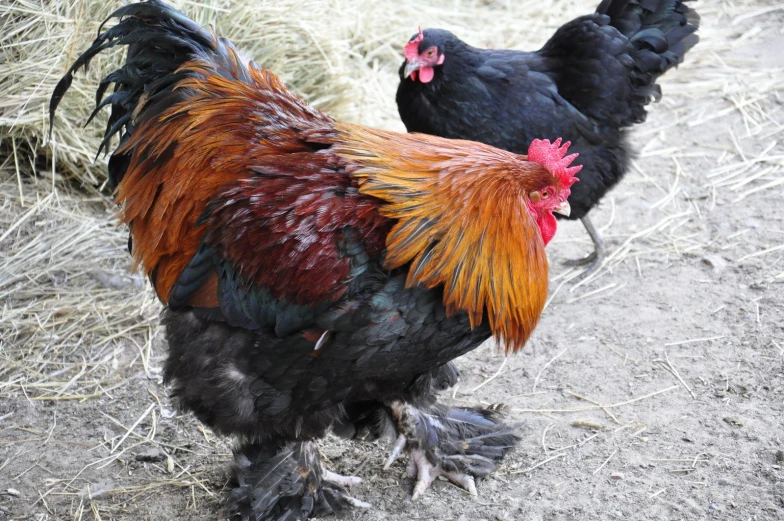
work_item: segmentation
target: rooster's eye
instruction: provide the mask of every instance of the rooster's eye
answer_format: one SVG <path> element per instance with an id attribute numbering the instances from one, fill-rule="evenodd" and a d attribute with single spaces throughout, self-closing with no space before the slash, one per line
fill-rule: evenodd
<path id="1" fill-rule="evenodd" d="M 542 191 L 542 197 L 544 198 L 548 198 L 550 195 L 550 191 L 546 189 Z"/>

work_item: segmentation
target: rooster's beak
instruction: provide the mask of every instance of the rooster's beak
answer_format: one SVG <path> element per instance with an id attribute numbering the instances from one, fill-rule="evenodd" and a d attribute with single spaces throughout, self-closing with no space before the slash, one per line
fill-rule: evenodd
<path id="1" fill-rule="evenodd" d="M 567 217 L 570 215 L 571 209 L 569 204 L 568 201 L 564 201 L 557 206 L 553 208 L 553 212 L 560 214 Z"/>
<path id="2" fill-rule="evenodd" d="M 413 60 L 406 63 L 404 70 L 404 78 L 408 78 L 412 73 L 420 69 L 422 65 L 417 60 Z"/>

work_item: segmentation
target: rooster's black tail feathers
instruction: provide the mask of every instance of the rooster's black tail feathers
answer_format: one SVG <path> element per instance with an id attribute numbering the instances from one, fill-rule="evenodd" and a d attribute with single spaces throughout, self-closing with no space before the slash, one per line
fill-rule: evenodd
<path id="1" fill-rule="evenodd" d="M 121 146 L 133 131 L 134 119 L 140 101 L 151 99 L 154 94 L 166 91 L 188 74 L 187 70 L 175 73 L 184 63 L 197 58 L 214 56 L 230 44 L 220 39 L 216 40 L 213 35 L 183 14 L 159 0 L 150 1 L 128 5 L 115 10 L 100 27 L 98 36 L 90 47 L 75 62 L 56 86 L 50 101 L 50 130 L 56 109 L 72 83 L 74 73 L 82 67 L 87 67 L 92 59 L 102 51 L 120 45 L 128 45 L 128 54 L 123 66 L 107 75 L 100 83 L 96 93 L 96 107 L 87 123 L 105 106 L 111 105 L 111 112 L 98 153 L 107 149 L 113 136 L 119 133 Z M 122 180 L 128 158 L 116 153 L 110 160 L 109 170 L 111 186 L 115 186 Z M 120 19 L 118 24 L 104 31 L 104 26 L 110 19 Z M 104 98 L 107 89 L 111 83 L 115 84 L 114 92 Z"/>

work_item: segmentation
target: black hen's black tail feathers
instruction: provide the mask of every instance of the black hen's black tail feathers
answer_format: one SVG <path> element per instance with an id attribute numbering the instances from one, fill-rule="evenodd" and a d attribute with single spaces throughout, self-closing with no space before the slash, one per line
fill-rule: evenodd
<path id="1" fill-rule="evenodd" d="M 166 90 L 182 79 L 182 75 L 174 72 L 183 64 L 199 57 L 208 58 L 220 54 L 229 43 L 221 39 L 215 39 L 213 35 L 183 14 L 159 0 L 151 0 L 132 4 L 117 9 L 101 24 L 98 35 L 91 46 L 75 62 L 56 86 L 50 101 L 50 134 L 56 109 L 72 83 L 74 73 L 83 67 L 87 67 L 92 59 L 102 51 L 117 46 L 128 46 L 127 57 L 123 66 L 107 75 L 100 83 L 96 93 L 96 108 L 88 119 L 88 123 L 104 106 L 111 105 L 111 111 L 102 142 L 99 147 L 98 154 L 107 149 L 110 141 L 115 134 L 120 133 L 120 146 L 124 143 L 133 131 L 133 119 L 143 95 L 149 99 L 152 95 Z M 109 168 L 110 182 L 113 187 L 118 184 L 125 172 L 128 158 L 116 154 L 111 157 Z M 120 19 L 118 24 L 104 31 L 105 24 L 113 19 Z M 114 92 L 104 98 L 105 93 L 111 83 L 115 84 Z"/>
<path id="2" fill-rule="evenodd" d="M 646 104 L 661 97 L 661 91 L 656 82 L 660 76 L 682 61 L 686 52 L 699 42 L 696 33 L 700 17 L 686 4 L 691 0 L 603 0 L 594 14 L 578 18 L 562 26 L 539 52 L 549 63 L 549 74 L 555 79 L 560 94 L 595 123 L 606 129 L 619 129 L 643 122 L 646 117 Z"/>
<path id="3" fill-rule="evenodd" d="M 686 4 L 687 0 L 603 0 L 596 12 L 610 17 L 610 24 L 630 40 L 637 52 L 635 59 L 644 71 L 659 75 L 683 60 L 685 53 L 700 41 L 696 33 L 699 26 L 700 16 Z"/>
<path id="4" fill-rule="evenodd" d="M 700 16 L 686 4 L 688 0 L 603 0 L 596 12 L 610 17 L 610 24 L 628 38 L 634 49 L 631 56 L 634 62 L 633 83 L 634 93 L 633 106 L 634 122 L 642 122 L 645 118 L 644 106 L 653 98 L 657 100 L 661 98 L 661 88 L 654 83 L 663 74 L 683 61 L 685 54 L 698 43 L 699 38 L 696 32 L 699 26 Z"/>

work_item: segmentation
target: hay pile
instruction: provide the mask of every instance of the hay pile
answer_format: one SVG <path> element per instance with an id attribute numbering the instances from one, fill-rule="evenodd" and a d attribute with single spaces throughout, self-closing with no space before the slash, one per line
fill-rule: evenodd
<path id="1" fill-rule="evenodd" d="M 89 0 L 42 2 L 13 0 L 0 7 L 0 19 L 4 19 L 2 43 L 5 52 L 0 61 L 0 127 L 1 143 L 7 146 L 9 140 L 24 144 L 32 153 L 41 149 L 48 126 L 47 103 L 53 87 L 78 54 L 88 47 L 97 33 L 100 23 L 122 3 Z M 318 24 L 320 9 L 297 1 L 267 2 L 248 1 L 231 2 L 229 11 L 226 2 L 208 0 L 202 3 L 173 2 L 196 21 L 206 25 L 215 22 L 220 32 L 252 52 L 259 60 L 272 66 L 314 102 L 329 110 L 338 109 L 349 100 L 341 78 L 345 76 L 345 44 Z M 81 129 L 94 103 L 94 93 L 98 80 L 122 60 L 123 52 L 100 54 L 94 61 L 87 74 L 80 73 L 58 113 L 54 128 L 53 141 L 56 145 L 58 172 L 87 185 L 99 185 L 105 176 L 102 164 L 92 164 L 102 127 L 100 123 Z"/>

